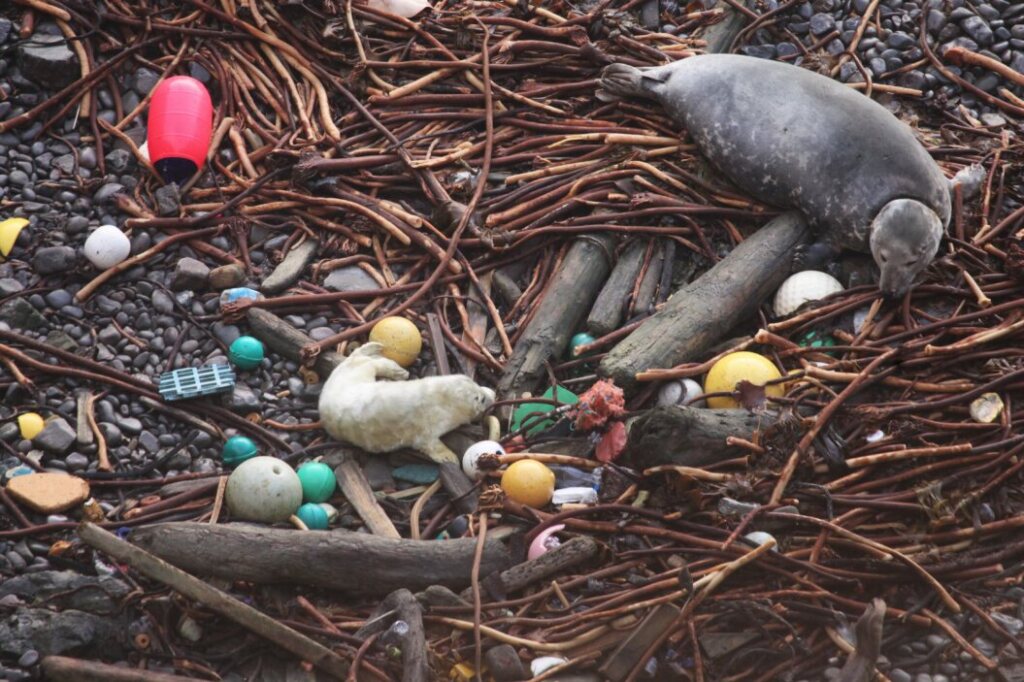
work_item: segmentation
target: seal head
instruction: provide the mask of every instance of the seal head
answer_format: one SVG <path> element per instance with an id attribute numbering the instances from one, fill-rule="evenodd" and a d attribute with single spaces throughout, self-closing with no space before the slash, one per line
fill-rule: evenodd
<path id="1" fill-rule="evenodd" d="M 869 241 L 871 253 L 880 270 L 879 288 L 886 296 L 895 297 L 902 296 L 911 286 L 916 276 L 927 267 L 937 253 L 943 232 L 943 223 L 934 211 L 919 201 L 908 199 L 896 199 L 886 203 L 872 221 Z"/>

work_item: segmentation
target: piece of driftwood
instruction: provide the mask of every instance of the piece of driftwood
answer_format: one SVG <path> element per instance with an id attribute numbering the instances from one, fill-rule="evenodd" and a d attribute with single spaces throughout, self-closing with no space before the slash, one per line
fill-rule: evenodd
<path id="1" fill-rule="evenodd" d="M 636 297 L 633 303 L 633 314 L 646 314 L 651 312 L 664 270 L 671 270 L 671 260 L 674 256 L 674 248 L 669 252 L 669 245 L 674 246 L 675 242 L 669 239 L 664 240 L 657 240 L 653 248 L 651 260 L 638 288 Z"/>
<path id="2" fill-rule="evenodd" d="M 297 362 L 301 361 L 300 353 L 302 348 L 313 343 L 310 337 L 273 313 L 260 308 L 250 308 L 245 315 L 254 335 L 272 350 L 287 358 Z M 344 358 L 340 354 L 332 352 L 321 352 L 316 358 L 315 369 L 324 380 Z"/>
<path id="3" fill-rule="evenodd" d="M 401 539 L 400 534 L 377 501 L 376 497 L 360 466 L 352 458 L 346 457 L 334 470 L 339 488 L 343 494 L 372 533 L 379 536 L 396 539 Z"/>
<path id="4" fill-rule="evenodd" d="M 678 617 L 680 609 L 672 604 L 664 603 L 652 610 L 639 626 L 633 629 L 620 645 L 609 657 L 599 670 L 606 677 L 613 682 L 620 682 L 626 679 L 651 645 Z"/>
<path id="5" fill-rule="evenodd" d="M 41 668 L 44 679 L 54 682 L 195 682 L 195 678 L 150 671 L 142 669 L 123 667 L 97 662 L 61 656 L 48 656 L 42 659 Z"/>
<path id="6" fill-rule="evenodd" d="M 386 632 L 396 620 L 404 621 L 408 626 L 407 632 L 399 636 L 403 665 L 402 682 L 428 682 L 430 678 L 430 669 L 421 606 L 412 592 L 407 589 L 399 589 L 389 594 L 378 606 L 362 628 L 355 633 L 356 637 L 364 639 L 374 634 Z"/>
<path id="7" fill-rule="evenodd" d="M 506 594 L 515 592 L 574 566 L 589 561 L 600 551 L 597 543 L 591 536 L 578 536 L 535 559 L 528 560 L 501 572 L 496 585 Z M 459 595 L 466 600 L 472 599 L 472 591 L 468 588 Z"/>
<path id="8" fill-rule="evenodd" d="M 626 310 L 642 266 L 647 246 L 647 240 L 637 239 L 628 243 L 621 253 L 610 275 L 601 290 L 587 318 L 587 328 L 594 337 L 601 337 L 617 329 L 624 318 Z"/>
<path id="9" fill-rule="evenodd" d="M 610 270 L 614 238 L 605 232 L 577 238 L 569 248 L 560 267 L 552 276 L 543 297 L 523 332 L 506 366 L 506 370 L 499 383 L 499 394 L 513 398 L 524 391 L 532 391 L 545 373 L 545 362 L 564 353 L 571 336 L 581 323 L 591 306 Z"/>
<path id="10" fill-rule="evenodd" d="M 469 582 L 476 540 L 470 537 L 442 542 L 430 541 L 398 540 L 342 530 L 306 532 L 238 524 L 214 525 L 186 522 L 175 522 L 142 527 L 132 531 L 132 542 L 188 571 L 230 579 L 264 583 L 284 583 L 314 586 L 361 595 L 384 595 L 402 587 L 417 590 L 436 584 L 457 588 L 465 587 Z M 481 565 L 482 574 L 503 570 L 513 565 L 509 553 L 501 541 L 493 538 L 485 544 Z"/>
<path id="11" fill-rule="evenodd" d="M 256 634 L 278 645 L 340 680 L 348 672 L 348 662 L 319 643 L 163 560 L 139 547 L 123 540 L 94 524 L 86 522 L 79 527 L 78 534 L 91 547 L 129 565 L 148 577 L 166 585 L 185 596 L 230 619 Z M 224 557 L 220 560 L 225 563 L 244 562 L 245 558 L 236 553 L 232 558 Z M 256 542 L 249 551 L 258 553 L 264 549 Z M 181 548 L 182 553 L 188 553 L 188 548 Z M 202 550 L 197 546 L 191 550 Z M 295 533 L 301 536 L 309 533 Z M 186 524 L 196 526 L 204 524 Z"/>
<path id="12" fill-rule="evenodd" d="M 661 465 L 674 465 L 700 467 L 749 454 L 748 450 L 727 444 L 727 438 L 731 436 L 751 441 L 756 431 L 763 430 L 777 423 L 779 416 L 776 412 L 753 413 L 745 409 L 708 409 L 679 406 L 657 407 L 629 421 L 627 443 L 623 454 L 640 469 Z"/>
<path id="13" fill-rule="evenodd" d="M 854 652 L 850 655 L 840 673 L 839 682 L 872 682 L 876 677 L 875 669 L 881 650 L 884 619 L 887 606 L 883 599 L 875 598 L 858 621 L 855 628 L 856 636 L 856 643 Z"/>
<path id="14" fill-rule="evenodd" d="M 750 236 L 711 269 L 673 295 L 662 308 L 607 354 L 600 364 L 599 374 L 613 379 L 619 387 L 634 388 L 636 373 L 650 369 L 669 368 L 696 357 L 719 340 L 741 321 L 751 316 L 765 299 L 774 292 L 791 271 L 792 260 L 798 247 L 810 243 L 811 231 L 799 213 L 789 212 L 778 217 Z"/>
<path id="15" fill-rule="evenodd" d="M 472 514 L 476 512 L 479 504 L 479 488 L 466 476 L 459 463 L 453 462 L 438 462 L 439 476 L 442 486 L 460 514 Z"/>
<path id="16" fill-rule="evenodd" d="M 720 8 L 724 10 L 724 18 L 720 21 L 707 27 L 698 37 L 706 41 L 705 52 L 710 53 L 728 52 L 734 40 L 749 19 L 731 3 L 724 0 L 720 0 L 711 8 L 716 9 Z M 750 8 L 755 5 L 755 0 L 740 0 L 736 4 Z"/>

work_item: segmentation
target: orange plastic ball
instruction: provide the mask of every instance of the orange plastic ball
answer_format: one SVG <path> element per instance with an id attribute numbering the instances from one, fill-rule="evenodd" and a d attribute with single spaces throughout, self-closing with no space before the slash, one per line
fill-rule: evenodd
<path id="1" fill-rule="evenodd" d="M 422 348 L 422 338 L 416 325 L 407 319 L 399 317 L 385 317 L 375 324 L 369 335 L 369 341 L 382 344 L 384 356 L 396 362 L 403 367 L 409 367 L 415 362 Z"/>
<path id="2" fill-rule="evenodd" d="M 742 351 L 724 356 L 713 365 L 705 380 L 705 393 L 730 392 L 735 390 L 738 383 L 744 380 L 756 385 L 764 385 L 769 381 L 781 378 L 781 374 L 776 366 L 764 356 L 752 352 Z M 707 402 L 708 408 L 737 408 L 741 406 L 733 397 L 723 396 L 721 397 L 708 397 Z M 785 387 L 781 384 L 773 384 L 765 388 L 766 396 L 779 397 L 785 394 Z"/>
<path id="3" fill-rule="evenodd" d="M 539 508 L 548 504 L 552 498 L 556 480 L 554 472 L 547 466 L 534 460 L 524 459 L 512 463 L 504 472 L 501 479 L 501 487 L 507 496 L 518 503 L 535 508 Z"/>

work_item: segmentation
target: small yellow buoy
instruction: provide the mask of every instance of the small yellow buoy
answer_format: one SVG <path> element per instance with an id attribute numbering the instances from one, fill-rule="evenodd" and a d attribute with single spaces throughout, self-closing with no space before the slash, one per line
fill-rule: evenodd
<path id="1" fill-rule="evenodd" d="M 17 421 L 22 439 L 30 440 L 34 439 L 44 428 L 45 424 L 44 420 L 39 414 L 32 412 L 28 412 L 22 414 L 17 417 Z"/>
<path id="2" fill-rule="evenodd" d="M 756 385 L 763 385 L 769 381 L 781 378 L 781 373 L 772 362 L 763 356 L 752 352 L 740 351 L 724 356 L 713 365 L 706 378 L 704 391 L 708 394 L 720 392 L 731 392 L 735 390 L 738 383 L 744 380 Z M 724 396 L 722 397 L 708 397 L 707 402 L 709 408 L 737 408 L 741 406 L 733 397 Z M 766 396 L 779 397 L 785 394 L 785 388 L 781 383 L 765 387 Z"/>
<path id="3" fill-rule="evenodd" d="M 8 219 L 0 222 L 0 255 L 7 257 L 12 251 L 20 233 L 23 228 L 29 225 L 29 221 L 24 218 L 17 217 Z"/>
<path id="4" fill-rule="evenodd" d="M 375 324 L 369 335 L 369 341 L 381 343 L 383 347 L 382 355 L 396 362 L 403 367 L 409 367 L 414 363 L 422 348 L 422 338 L 416 325 L 407 319 L 399 317 L 385 317 Z"/>
<path id="5" fill-rule="evenodd" d="M 501 487 L 507 496 L 518 503 L 535 508 L 543 507 L 549 503 L 554 492 L 556 479 L 554 472 L 547 466 L 534 460 L 524 459 L 512 463 L 504 472 L 501 479 Z"/>

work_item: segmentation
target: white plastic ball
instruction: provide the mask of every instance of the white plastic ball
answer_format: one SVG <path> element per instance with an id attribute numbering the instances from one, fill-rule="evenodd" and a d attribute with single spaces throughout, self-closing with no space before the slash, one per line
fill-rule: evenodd
<path id="1" fill-rule="evenodd" d="M 87 239 L 84 246 L 84 255 L 94 266 L 101 270 L 106 270 L 112 268 L 126 259 L 130 253 L 131 245 L 129 238 L 118 228 L 113 225 L 102 225 L 92 232 Z"/>
<path id="2" fill-rule="evenodd" d="M 294 514 L 302 502 L 302 486 L 297 473 L 286 463 L 276 458 L 267 456 L 256 456 L 241 463 L 229 477 L 224 497 L 233 516 L 244 520 L 272 523 L 285 521 Z"/>
<path id="3" fill-rule="evenodd" d="M 773 307 L 777 317 L 785 317 L 789 315 L 806 302 L 819 300 L 844 289 L 843 285 L 831 275 L 819 271 L 809 270 L 796 273 L 785 280 L 776 293 Z"/>
<path id="4" fill-rule="evenodd" d="M 486 440 L 475 443 L 468 448 L 463 455 L 462 464 L 463 471 L 472 481 L 482 477 L 483 475 L 478 466 L 478 461 L 481 456 L 487 454 L 505 455 L 505 450 L 497 441 Z"/>
<path id="5" fill-rule="evenodd" d="M 684 379 L 671 381 L 663 385 L 659 392 L 657 400 L 658 406 L 682 405 L 704 394 L 703 390 L 699 383 L 694 380 L 689 378 Z"/>

